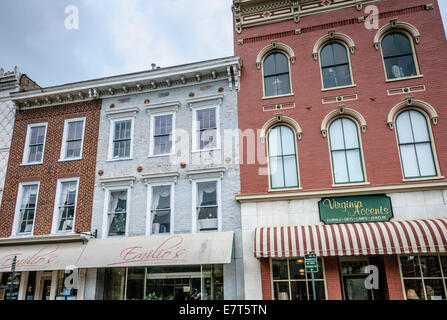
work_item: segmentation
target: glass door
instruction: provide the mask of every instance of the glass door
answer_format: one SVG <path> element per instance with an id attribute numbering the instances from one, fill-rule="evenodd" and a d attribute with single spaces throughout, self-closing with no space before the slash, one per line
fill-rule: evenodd
<path id="1" fill-rule="evenodd" d="M 368 257 L 341 257 L 340 260 L 340 275 L 343 288 L 343 295 L 345 300 L 374 300 L 374 295 L 372 290 L 366 288 L 365 281 L 369 274 L 365 268 L 369 265 L 369 261 Z"/>

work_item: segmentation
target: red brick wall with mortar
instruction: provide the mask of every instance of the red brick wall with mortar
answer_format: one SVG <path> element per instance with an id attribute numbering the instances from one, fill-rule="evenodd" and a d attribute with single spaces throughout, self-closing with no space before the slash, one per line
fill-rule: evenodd
<path id="1" fill-rule="evenodd" d="M 400 272 L 398 256 L 394 255 L 384 255 L 385 277 L 386 275 L 387 299 L 390 300 L 405 300 L 404 296 L 403 291 L 401 276 Z"/>
<path id="2" fill-rule="evenodd" d="M 296 108 L 279 111 L 285 116 L 293 118 L 301 125 L 303 132 L 302 141 L 298 141 L 299 174 L 303 191 L 319 190 L 332 188 L 331 160 L 328 148 L 328 139 L 323 137 L 320 131 L 321 124 L 325 116 L 341 104 L 360 112 L 365 118 L 368 126 L 366 133 L 361 135 L 367 177 L 372 186 L 402 184 L 402 174 L 395 133 L 387 127 L 387 116 L 390 110 L 409 95 L 416 99 L 426 101 L 434 107 L 440 116 L 438 126 L 431 124 L 442 176 L 447 174 L 447 123 L 443 115 L 447 113 L 445 79 L 447 75 L 447 43 L 437 2 L 433 0 L 387 0 L 375 3 L 381 13 L 392 12 L 380 19 L 379 27 L 389 23 L 393 18 L 410 23 L 418 29 L 421 35 L 421 41 L 415 48 L 422 78 L 392 82 L 386 82 L 381 52 L 375 49 L 373 42 L 377 30 L 369 30 L 361 23 L 357 23 L 326 27 L 325 24 L 366 16 L 368 13 L 351 8 L 305 17 L 297 24 L 293 20 L 250 28 L 243 29 L 241 34 L 234 33 L 235 54 L 240 55 L 243 61 L 241 80 L 241 90 L 238 95 L 239 126 L 241 130 L 252 129 L 261 129 L 266 122 L 275 116 L 275 112 L 263 112 L 262 106 L 291 102 L 296 104 Z M 262 73 L 256 66 L 256 56 L 273 39 L 266 39 L 238 44 L 238 40 L 302 28 L 321 25 L 319 30 L 283 37 L 276 37 L 278 42 L 286 44 L 294 50 L 296 57 L 296 63 L 290 65 L 293 96 L 263 100 Z M 356 46 L 356 52 L 350 55 L 354 83 L 357 87 L 326 91 L 322 91 L 319 62 L 313 59 L 312 52 L 314 44 L 323 36 L 333 29 L 352 38 Z M 259 194 L 266 193 L 268 189 L 268 176 L 258 174 L 259 164 L 248 165 L 245 158 L 241 168 L 241 194 Z M 427 91 L 391 96 L 387 96 L 387 89 L 407 87 L 414 85 L 426 85 Z M 349 102 L 322 104 L 322 97 L 334 97 L 347 94 L 358 94 L 358 100 Z M 434 10 L 408 10 L 400 13 L 396 10 L 429 4 L 434 4 Z M 265 146 L 258 141 L 258 145 L 265 150 Z M 246 156 L 246 150 L 241 151 Z"/>
<path id="3" fill-rule="evenodd" d="M 21 111 L 17 111 L 15 120 L 2 204 L 0 211 L 0 237 L 7 237 L 11 235 L 19 183 L 29 181 L 40 181 L 37 209 L 35 217 L 34 235 L 43 235 L 51 233 L 54 206 L 57 180 L 61 178 L 80 177 L 78 193 L 79 191 L 76 213 L 75 230 L 83 232 L 90 231 L 95 175 L 98 136 L 101 104 L 101 100 L 92 101 Z M 84 140 L 81 160 L 59 162 L 65 119 L 86 117 Z M 29 166 L 21 166 L 23 155 L 28 124 L 42 122 L 48 122 L 43 163 Z"/>
<path id="4" fill-rule="evenodd" d="M 327 294 L 327 300 L 343 300 L 342 292 L 340 274 L 339 270 L 338 257 L 324 257 L 324 265 L 326 282 Z"/>
<path id="5" fill-rule="evenodd" d="M 269 259 L 260 259 L 261 274 L 262 288 L 262 294 L 263 300 L 271 300 L 273 299 L 272 294 L 272 283 L 270 266 Z"/>

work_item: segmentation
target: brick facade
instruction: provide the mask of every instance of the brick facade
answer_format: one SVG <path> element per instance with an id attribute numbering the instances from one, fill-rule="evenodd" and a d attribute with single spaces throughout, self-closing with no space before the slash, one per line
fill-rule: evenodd
<path id="1" fill-rule="evenodd" d="M 384 262 L 386 281 L 386 291 L 388 300 L 404 300 L 404 296 L 403 292 L 402 283 L 399 264 L 399 258 L 394 255 L 389 256 L 384 256 Z"/>
<path id="2" fill-rule="evenodd" d="M 324 260 L 325 269 L 325 273 L 327 292 L 327 300 L 343 300 L 342 292 L 340 275 L 339 268 L 338 257 L 325 257 Z"/>
<path id="3" fill-rule="evenodd" d="M 19 183 L 29 181 L 40 181 L 38 201 L 34 225 L 34 235 L 43 235 L 51 233 L 54 206 L 57 180 L 61 178 L 80 177 L 78 193 L 78 199 L 76 211 L 76 220 L 74 230 L 84 232 L 90 231 L 94 184 L 101 100 L 87 102 L 70 104 L 29 110 L 17 111 L 12 140 L 3 199 L 0 211 L 0 237 L 7 237 L 11 235 L 15 211 Z M 65 119 L 86 117 L 82 158 L 81 160 L 59 162 Z M 44 155 L 42 164 L 30 165 L 25 166 L 21 165 L 22 161 L 28 123 L 48 122 Z"/>
<path id="4" fill-rule="evenodd" d="M 269 259 L 261 259 L 260 262 L 261 272 L 262 290 L 262 294 L 263 300 L 271 300 L 273 299 L 272 294 L 272 283 L 270 266 Z"/>

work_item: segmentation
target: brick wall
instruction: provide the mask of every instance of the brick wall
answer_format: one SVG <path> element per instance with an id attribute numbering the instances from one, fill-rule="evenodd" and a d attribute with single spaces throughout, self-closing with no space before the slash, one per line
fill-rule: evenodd
<path id="1" fill-rule="evenodd" d="M 11 146 L 2 204 L 0 211 L 0 237 L 7 237 L 11 235 L 19 183 L 29 181 L 40 181 L 37 209 L 35 218 L 34 235 L 42 235 L 51 233 L 54 206 L 57 180 L 61 178 L 80 177 L 76 213 L 75 230 L 82 231 L 90 231 L 97 148 L 99 121 L 101 105 L 101 100 L 92 101 L 23 111 L 17 111 Z M 59 162 L 65 119 L 85 117 L 86 119 L 83 149 L 81 160 Z M 20 165 L 22 161 L 28 123 L 48 122 L 43 163 L 34 165 L 24 166 Z"/>
<path id="2" fill-rule="evenodd" d="M 403 292 L 401 276 L 399 266 L 398 256 L 394 255 L 384 255 L 384 263 L 386 279 L 386 285 L 387 289 L 386 291 L 388 300 L 404 300 L 404 296 Z"/>
<path id="3" fill-rule="evenodd" d="M 340 276 L 339 268 L 338 259 L 337 257 L 325 257 L 324 260 L 325 272 L 327 291 L 327 300 L 343 300 L 342 292 Z"/>
<path id="4" fill-rule="evenodd" d="M 270 267 L 269 259 L 260 259 L 261 272 L 262 290 L 262 296 L 263 300 L 273 300 L 272 293 L 272 283 Z"/>

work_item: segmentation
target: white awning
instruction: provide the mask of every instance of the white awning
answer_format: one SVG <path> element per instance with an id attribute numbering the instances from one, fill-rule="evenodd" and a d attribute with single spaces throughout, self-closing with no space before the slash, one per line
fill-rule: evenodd
<path id="1" fill-rule="evenodd" d="M 7 272 L 11 271 L 11 267 L 14 256 L 17 256 L 16 265 L 16 271 L 34 271 L 57 270 L 65 270 L 67 266 L 76 266 L 78 260 L 83 250 L 87 247 L 81 242 L 76 242 L 72 243 L 61 243 L 39 244 L 22 245 L 0 246 L 0 272 Z"/>
<path id="2" fill-rule="evenodd" d="M 172 265 L 226 264 L 231 262 L 233 243 L 233 232 L 212 232 L 208 233 L 183 234 L 156 236 L 128 237 L 124 238 L 93 239 L 89 241 L 77 265 L 80 268 L 128 267 L 133 266 Z"/>

